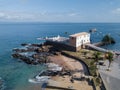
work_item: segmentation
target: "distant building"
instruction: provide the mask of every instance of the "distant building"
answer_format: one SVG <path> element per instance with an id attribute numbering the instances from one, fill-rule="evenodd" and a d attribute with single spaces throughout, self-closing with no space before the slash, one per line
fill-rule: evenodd
<path id="1" fill-rule="evenodd" d="M 86 32 L 80 32 L 82 33 L 78 33 L 71 35 L 70 34 L 69 41 L 70 46 L 72 46 L 76 48 L 76 51 L 82 48 L 84 48 L 84 45 L 90 43 L 90 34 Z"/>

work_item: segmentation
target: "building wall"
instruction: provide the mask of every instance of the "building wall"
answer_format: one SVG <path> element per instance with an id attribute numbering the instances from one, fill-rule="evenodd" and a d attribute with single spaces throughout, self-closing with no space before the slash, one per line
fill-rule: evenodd
<path id="1" fill-rule="evenodd" d="M 54 47 L 55 48 L 59 50 L 63 50 L 74 51 L 78 51 L 75 49 L 77 48 L 63 43 L 51 41 L 46 41 L 45 43 L 48 45 L 53 45 Z"/>
<path id="2" fill-rule="evenodd" d="M 90 43 L 90 34 L 85 34 L 87 35 L 82 35 L 77 37 L 76 40 L 76 47 L 78 47 L 84 44 Z"/>
<path id="3" fill-rule="evenodd" d="M 82 46 L 84 44 L 90 43 L 90 34 L 84 34 L 86 35 L 82 35 L 75 37 L 70 37 L 69 44 L 70 42 L 70 45 L 78 48 Z"/>
<path id="4" fill-rule="evenodd" d="M 70 46 L 76 47 L 76 38 L 74 37 L 69 37 L 69 42 Z"/>

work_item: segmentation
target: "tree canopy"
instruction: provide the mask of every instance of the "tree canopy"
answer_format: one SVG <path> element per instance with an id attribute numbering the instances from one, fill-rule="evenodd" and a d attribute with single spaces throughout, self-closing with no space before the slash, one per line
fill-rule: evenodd
<path id="1" fill-rule="evenodd" d="M 97 60 L 97 63 L 100 58 L 101 53 L 100 52 L 95 52 L 93 55 L 96 62 Z"/>
<path id="2" fill-rule="evenodd" d="M 108 66 L 109 68 L 111 64 L 114 59 L 113 58 L 114 55 L 112 54 L 114 53 L 108 52 L 106 58 L 107 58 L 109 62 L 109 66 Z"/>
<path id="3" fill-rule="evenodd" d="M 116 42 L 113 37 L 112 37 L 108 34 L 104 36 L 102 40 L 103 43 L 106 44 L 115 44 Z"/>

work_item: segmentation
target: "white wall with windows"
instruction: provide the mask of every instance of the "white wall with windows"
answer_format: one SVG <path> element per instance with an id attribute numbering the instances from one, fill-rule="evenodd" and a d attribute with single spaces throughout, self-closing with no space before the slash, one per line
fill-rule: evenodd
<path id="1" fill-rule="evenodd" d="M 81 35 L 76 37 L 76 47 L 78 47 L 84 44 L 89 43 L 90 43 L 90 34 L 84 34 L 86 35 Z"/>

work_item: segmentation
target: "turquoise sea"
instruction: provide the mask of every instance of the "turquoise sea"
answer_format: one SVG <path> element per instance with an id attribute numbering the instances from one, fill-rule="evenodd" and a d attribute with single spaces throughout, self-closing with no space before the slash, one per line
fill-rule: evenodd
<path id="1" fill-rule="evenodd" d="M 100 41 L 102 37 L 106 34 L 109 34 L 115 38 L 116 42 L 116 44 L 107 46 L 103 48 L 106 48 L 114 50 L 120 50 L 120 23 L 3 23 L 5 24 L 0 23 L 0 76 L 4 81 L 4 85 L 5 89 L 3 90 L 27 90 L 28 86 L 29 87 L 33 85 L 28 82 L 28 79 L 35 76 L 39 72 L 45 68 L 43 65 L 35 65 L 37 66 L 32 65 L 28 65 L 22 62 L 18 62 L 18 60 L 11 57 L 12 49 L 20 46 L 21 43 L 40 43 L 43 41 L 39 41 L 35 38 L 41 37 L 62 35 L 61 36 L 69 37 L 67 36 L 70 34 L 71 34 L 79 32 L 86 31 L 88 32 L 90 29 L 95 28 L 99 31 L 91 34 L 91 39 L 93 43 L 96 42 Z M 68 34 L 65 34 L 65 32 L 68 32 Z"/>

